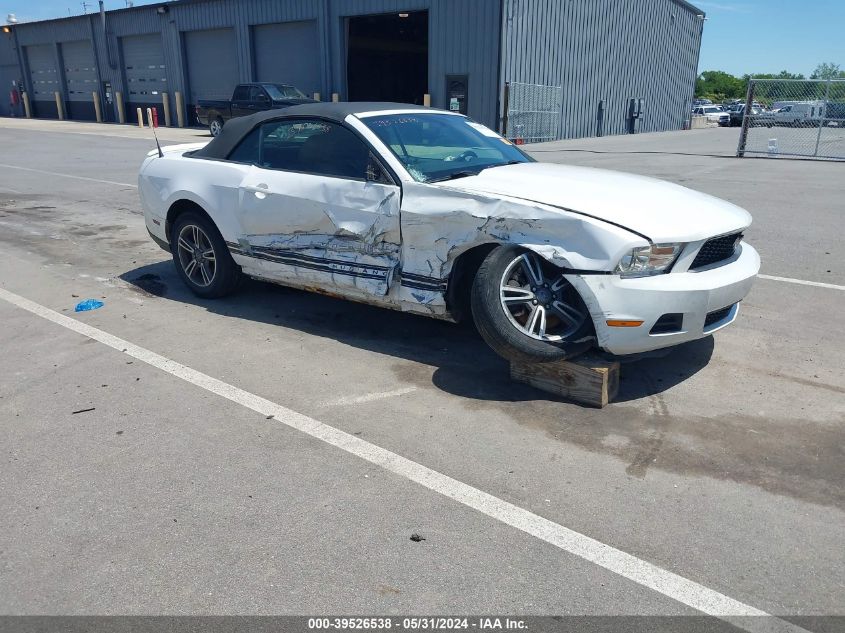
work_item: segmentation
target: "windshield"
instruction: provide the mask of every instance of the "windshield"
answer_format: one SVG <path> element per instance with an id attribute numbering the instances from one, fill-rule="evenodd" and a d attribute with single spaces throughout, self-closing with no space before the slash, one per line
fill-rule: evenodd
<path id="1" fill-rule="evenodd" d="M 303 99 L 308 97 L 298 89 L 292 85 L 274 84 L 266 84 L 265 87 L 272 100 L 289 99 Z"/>
<path id="2" fill-rule="evenodd" d="M 720 113 L 722 112 L 719 108 L 715 107 L 706 107 L 704 108 L 703 109 L 704 113 L 708 114 L 713 113 Z"/>
<path id="3" fill-rule="evenodd" d="M 434 182 L 475 175 L 488 168 L 517 163 L 534 162 L 510 142 L 491 130 L 462 116 L 445 114 L 415 112 L 406 114 L 389 114 L 361 117 L 362 121 L 386 144 L 417 182 Z"/>

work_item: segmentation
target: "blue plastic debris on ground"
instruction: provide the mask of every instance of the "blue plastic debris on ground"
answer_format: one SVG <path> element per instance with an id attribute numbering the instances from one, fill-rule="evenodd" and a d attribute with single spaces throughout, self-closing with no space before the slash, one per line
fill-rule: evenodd
<path id="1" fill-rule="evenodd" d="M 93 299 L 87 299 L 78 303 L 75 308 L 75 312 L 78 312 L 94 310 L 101 307 L 105 304 L 99 300 Z"/>

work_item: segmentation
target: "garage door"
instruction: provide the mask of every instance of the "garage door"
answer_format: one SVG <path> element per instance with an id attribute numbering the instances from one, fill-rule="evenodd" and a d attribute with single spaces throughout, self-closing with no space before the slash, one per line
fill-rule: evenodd
<path id="1" fill-rule="evenodd" d="M 309 95 L 321 91 L 319 42 L 317 22 L 313 20 L 254 26 L 254 39 L 257 81 L 293 84 Z"/>
<path id="2" fill-rule="evenodd" d="M 159 118 L 163 121 L 162 93 L 167 92 L 167 76 L 161 37 L 158 33 L 144 35 L 128 36 L 121 38 L 121 44 L 126 90 L 124 97 L 126 116 L 130 122 L 137 122 L 136 108 L 140 107 L 144 111 L 153 104 L 159 112 Z"/>
<path id="3" fill-rule="evenodd" d="M 54 92 L 60 89 L 55 63 L 54 49 L 52 45 L 26 46 L 25 51 L 30 74 L 32 88 L 31 103 L 35 117 L 56 118 L 57 114 L 55 105 Z"/>
<path id="4" fill-rule="evenodd" d="M 238 80 L 236 41 L 233 29 L 218 29 L 213 30 L 185 32 L 184 37 L 188 70 L 191 106 L 203 99 L 229 99 Z M 189 111 L 194 112 L 192 106 Z"/>
<path id="5" fill-rule="evenodd" d="M 167 82 L 164 56 L 160 34 L 155 34 L 122 37 L 122 48 L 127 91 L 126 101 L 133 103 L 161 103 L 161 92 L 167 92 Z"/>
<path id="6" fill-rule="evenodd" d="M 92 92 L 98 91 L 98 84 L 93 51 L 90 40 L 67 42 L 61 44 L 61 49 L 68 95 L 68 118 L 76 119 L 95 120 L 95 113 L 92 98 Z"/>

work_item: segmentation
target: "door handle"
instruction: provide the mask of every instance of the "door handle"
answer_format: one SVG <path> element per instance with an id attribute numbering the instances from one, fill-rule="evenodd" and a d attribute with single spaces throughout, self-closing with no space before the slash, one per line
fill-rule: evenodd
<path id="1" fill-rule="evenodd" d="M 260 183 L 256 185 L 249 185 L 243 186 L 244 190 L 256 193 L 267 193 L 270 187 L 265 183 Z"/>
<path id="2" fill-rule="evenodd" d="M 243 187 L 244 190 L 251 192 L 259 199 L 264 199 L 269 191 L 269 186 L 265 183 L 260 183 L 254 186 L 248 185 Z"/>

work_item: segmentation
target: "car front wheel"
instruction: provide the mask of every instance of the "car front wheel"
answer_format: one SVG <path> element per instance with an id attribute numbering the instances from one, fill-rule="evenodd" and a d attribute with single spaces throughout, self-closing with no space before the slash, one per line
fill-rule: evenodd
<path id="1" fill-rule="evenodd" d="M 496 353 L 509 360 L 545 362 L 569 358 L 588 350 L 594 343 L 592 320 L 586 307 L 577 292 L 558 269 L 537 254 L 514 246 L 502 246 L 491 251 L 482 263 L 473 282 L 471 300 L 473 319 L 480 334 Z"/>
<path id="2" fill-rule="evenodd" d="M 186 212 L 178 217 L 173 228 L 171 248 L 174 261 L 181 278 L 193 293 L 204 298 L 218 298 L 231 293 L 237 286 L 241 276 L 240 269 L 234 261 L 220 233 L 211 221 L 203 214 L 195 212 Z"/>

